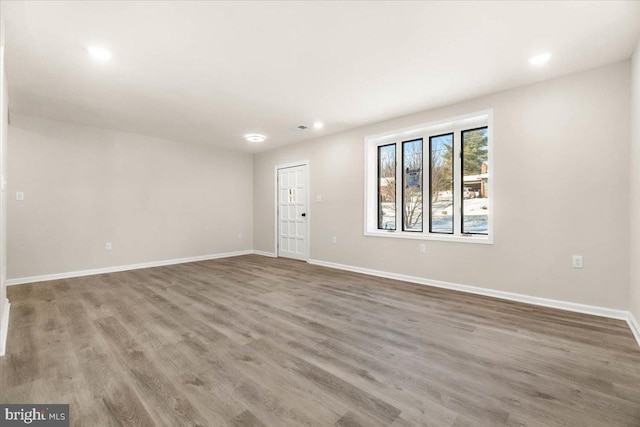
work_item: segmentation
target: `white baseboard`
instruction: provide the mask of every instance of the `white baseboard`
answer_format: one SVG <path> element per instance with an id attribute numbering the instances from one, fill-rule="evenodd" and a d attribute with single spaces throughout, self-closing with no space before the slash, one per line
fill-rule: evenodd
<path id="1" fill-rule="evenodd" d="M 630 311 L 628 314 L 627 322 L 635 338 L 639 345 L 640 345 L 640 324 L 638 321 Z"/>
<path id="2" fill-rule="evenodd" d="M 3 302 L 0 302 L 4 304 L 4 307 L 2 319 L 0 319 L 0 356 L 4 356 L 6 352 L 6 345 L 8 333 L 9 314 L 10 310 L 10 305 L 9 301 L 6 297 Z"/>
<path id="3" fill-rule="evenodd" d="M 253 252 L 254 254 L 263 256 L 268 257 L 277 258 L 277 254 L 272 252 L 268 252 L 264 251 L 254 250 Z"/>
<path id="4" fill-rule="evenodd" d="M 628 320 L 630 312 L 626 311 L 563 301 L 537 297 L 514 293 L 478 287 L 434 280 L 400 274 L 381 271 L 317 260 L 311 260 L 307 261 L 311 264 L 386 278 L 409 282 L 424 285 L 454 290 L 502 299 L 526 303 L 541 306 L 594 315 L 604 317 L 623 320 Z"/>
<path id="5" fill-rule="evenodd" d="M 622 320 L 626 320 L 635 338 L 640 346 L 640 325 L 631 312 L 627 311 L 543 298 L 473 286 L 465 285 L 382 271 L 318 260 L 308 259 L 309 264 L 408 282 L 486 296 L 575 312 Z M 11 279 L 7 279 L 7 286 L 54 280 L 148 268 L 223 258 L 254 254 L 274 258 L 278 256 L 274 253 L 256 250 L 239 251 L 143 263 L 45 275 Z M 6 299 L 6 307 L 0 328 L 0 355 L 4 354 L 9 315 L 9 303 Z"/>
<path id="6" fill-rule="evenodd" d="M 140 269 L 171 265 L 224 258 L 253 254 L 253 250 L 240 251 L 214 254 L 167 260 L 117 266 L 95 269 L 36 276 L 10 279 L 7 280 L 7 286 L 46 281 L 94 275 Z"/>

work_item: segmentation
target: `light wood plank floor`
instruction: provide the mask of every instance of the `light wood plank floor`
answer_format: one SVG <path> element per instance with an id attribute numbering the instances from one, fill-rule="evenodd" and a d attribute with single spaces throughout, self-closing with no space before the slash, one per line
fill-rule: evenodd
<path id="1" fill-rule="evenodd" d="M 103 426 L 113 425 L 288 426 L 640 426 L 640 350 L 625 322 L 560 311 L 323 268 L 288 260 L 248 256 L 19 286 L 8 288 L 12 306 L 7 356 L 0 360 L 0 403 L 71 403 L 72 425 Z"/>

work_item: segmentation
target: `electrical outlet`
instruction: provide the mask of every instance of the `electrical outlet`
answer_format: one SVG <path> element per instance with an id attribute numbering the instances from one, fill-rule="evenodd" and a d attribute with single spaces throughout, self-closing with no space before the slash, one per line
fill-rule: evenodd
<path id="1" fill-rule="evenodd" d="M 573 255 L 572 258 L 572 267 L 575 268 L 582 269 L 583 267 L 583 256 L 579 255 Z"/>
<path id="2" fill-rule="evenodd" d="M 24 199 L 24 192 L 20 191 L 17 191 L 16 194 L 16 200 L 19 201 L 23 201 Z"/>
<path id="3" fill-rule="evenodd" d="M 243 235 L 240 231 L 238 234 L 238 239 L 243 239 Z"/>
<path id="4" fill-rule="evenodd" d="M 113 246 L 111 242 L 106 242 L 105 245 L 105 250 L 107 251 L 111 251 L 113 248 Z"/>
<path id="5" fill-rule="evenodd" d="M 331 243 L 335 245 L 336 243 L 337 245 L 337 238 L 336 236 L 332 236 L 331 241 Z"/>
<path id="6" fill-rule="evenodd" d="M 420 254 L 425 254 L 426 252 L 426 245 L 424 244 L 419 244 L 418 246 L 418 250 Z"/>

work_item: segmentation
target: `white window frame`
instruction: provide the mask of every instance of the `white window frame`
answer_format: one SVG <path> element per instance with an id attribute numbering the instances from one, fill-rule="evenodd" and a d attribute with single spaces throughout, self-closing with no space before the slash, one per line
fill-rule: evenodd
<path id="1" fill-rule="evenodd" d="M 493 244 L 494 232 L 493 216 L 495 195 L 494 191 L 495 171 L 493 140 L 493 110 L 489 109 L 456 117 L 365 137 L 364 142 L 364 164 L 365 168 L 364 187 L 364 236 L 378 237 L 487 244 Z M 378 146 L 396 143 L 396 153 L 401 152 L 403 142 L 421 138 L 423 142 L 423 215 L 423 232 L 402 231 L 402 203 L 401 196 L 396 196 L 396 230 L 378 230 Z M 488 189 L 489 193 L 488 235 L 461 234 L 462 186 L 460 182 L 462 178 L 460 155 L 462 145 L 461 138 L 461 131 L 487 126 L 489 175 Z M 430 233 L 428 210 L 431 204 L 425 203 L 430 186 L 429 137 L 441 135 L 454 132 L 454 204 L 455 208 L 454 219 L 454 234 Z M 402 166 L 401 155 L 396 154 L 396 195 L 402 195 Z"/>

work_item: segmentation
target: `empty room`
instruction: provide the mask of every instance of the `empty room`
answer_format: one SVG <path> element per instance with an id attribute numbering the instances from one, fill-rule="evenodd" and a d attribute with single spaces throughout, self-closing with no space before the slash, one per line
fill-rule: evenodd
<path id="1" fill-rule="evenodd" d="M 640 427 L 640 1 L 1 1 L 0 6 L 0 426 L 221 426 Z"/>

